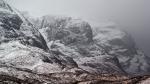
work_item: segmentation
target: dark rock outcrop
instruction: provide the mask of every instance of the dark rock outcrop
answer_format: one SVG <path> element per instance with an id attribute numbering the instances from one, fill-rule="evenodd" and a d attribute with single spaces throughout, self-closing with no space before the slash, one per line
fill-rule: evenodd
<path id="1" fill-rule="evenodd" d="M 41 48 L 45 50 L 48 50 L 48 48 L 45 41 L 42 36 L 38 31 L 37 29 L 32 26 L 33 25 L 28 23 L 30 22 L 28 22 L 21 17 L 20 16 L 22 15 L 17 14 L 16 11 L 15 11 L 6 3 L 2 0 L 1 2 L 0 19 L 0 43 L 13 40 L 19 40 L 26 45 L 29 45 Z"/>

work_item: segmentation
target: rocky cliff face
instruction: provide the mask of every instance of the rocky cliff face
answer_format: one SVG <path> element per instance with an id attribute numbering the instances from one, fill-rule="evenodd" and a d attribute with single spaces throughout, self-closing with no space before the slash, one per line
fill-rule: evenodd
<path id="1" fill-rule="evenodd" d="M 115 28 L 108 26 L 104 28 L 93 28 L 86 22 L 79 19 L 73 19 L 70 17 L 61 17 L 45 16 L 39 19 L 35 20 L 31 20 L 31 22 L 19 12 L 10 7 L 7 3 L 2 0 L 0 0 L 0 83 L 13 84 L 48 84 L 85 84 L 114 83 L 137 83 L 143 80 L 142 82 L 147 82 L 149 77 L 148 76 L 144 77 L 133 77 L 131 78 L 123 75 L 134 74 L 141 74 L 148 73 L 149 69 L 149 61 L 148 63 L 149 58 L 142 53 L 136 46 L 134 42 L 130 36 L 126 33 Z"/>
<path id="2" fill-rule="evenodd" d="M 149 72 L 149 57 L 144 54 L 136 45 L 132 37 L 127 33 L 116 28 L 108 26 L 101 28 L 94 28 L 95 35 L 94 36 L 94 41 L 96 41 L 96 43 L 104 48 L 109 54 L 110 55 L 116 56 L 118 58 L 121 65 L 124 70 L 129 73 L 134 74 L 142 74 Z M 101 33 L 98 33 L 99 32 Z"/>
<path id="3" fill-rule="evenodd" d="M 49 48 L 52 52 L 61 53 L 68 57 L 69 57 L 73 58 L 80 68 L 81 68 L 91 73 L 101 74 L 102 73 L 123 73 L 121 74 L 125 73 L 121 66 L 120 66 L 118 58 L 114 56 L 111 56 L 104 52 L 103 48 L 97 45 L 93 40 L 93 35 L 91 26 L 88 23 L 78 19 L 74 19 L 66 17 L 57 17 L 45 16 L 43 17 L 41 22 L 42 28 L 39 29 L 42 34 L 47 42 Z"/>
<path id="4" fill-rule="evenodd" d="M 2 76 L 11 77 L 15 77 L 15 79 L 26 80 L 26 78 L 39 80 L 38 77 L 40 77 L 36 74 L 47 74 L 51 73 L 68 72 L 72 72 L 72 73 L 77 71 L 82 72 L 83 70 L 79 68 L 75 61 L 71 58 L 60 55 L 55 54 L 51 53 L 50 52 L 45 41 L 40 33 L 31 23 L 24 19 L 27 19 L 23 17 L 19 17 L 22 15 L 18 15 L 15 10 L 5 9 L 6 8 L 7 8 L 8 4 L 4 2 L 4 3 L 1 4 L 6 4 L 0 8 L 4 9 L 0 11 L 0 24 L 1 22 L 0 29 L 0 75 Z"/>
<path id="5" fill-rule="evenodd" d="M 74 19 L 67 17 L 61 17 L 43 16 L 45 17 L 38 21 L 42 25 L 40 29 L 39 29 L 47 42 L 49 48 L 51 49 L 55 49 L 62 53 L 67 54 L 75 60 L 79 66 L 83 68 L 83 69 L 93 73 L 93 72 L 98 73 L 118 72 L 123 73 L 121 72 L 126 72 L 130 74 L 143 74 L 149 72 L 149 57 L 147 56 L 139 49 L 137 47 L 131 36 L 127 33 L 116 28 L 114 27 L 116 26 L 107 25 L 103 27 L 97 27 L 93 28 L 87 23 L 83 21 L 78 19 Z M 60 34 L 60 38 L 55 38 L 58 36 L 59 37 Z M 56 48 L 52 47 L 54 44 Z M 57 40 L 60 40 L 58 44 Z M 57 43 L 53 42 L 53 41 L 57 41 L 55 42 Z M 55 36 L 53 37 L 50 36 Z"/>

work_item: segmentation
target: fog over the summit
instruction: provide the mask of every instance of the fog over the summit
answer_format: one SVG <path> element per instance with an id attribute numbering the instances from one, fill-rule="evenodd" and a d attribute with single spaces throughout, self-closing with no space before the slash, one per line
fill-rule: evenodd
<path id="1" fill-rule="evenodd" d="M 150 8 L 150 0 L 5 0 L 9 3 L 14 7 L 20 10 L 21 11 L 27 11 L 33 16 L 37 17 L 49 14 L 54 15 L 63 15 L 77 17 L 82 18 L 85 20 L 89 21 L 93 24 L 96 24 L 106 22 L 113 22 L 115 23 L 121 28 L 128 31 L 134 38 L 137 44 L 149 55 L 150 55 L 150 51 L 149 53 L 150 47 Z"/>

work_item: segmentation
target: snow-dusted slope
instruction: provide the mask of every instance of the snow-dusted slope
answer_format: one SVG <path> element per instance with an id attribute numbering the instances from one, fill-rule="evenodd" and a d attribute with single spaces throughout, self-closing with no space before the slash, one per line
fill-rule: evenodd
<path id="1" fill-rule="evenodd" d="M 149 73 L 150 66 L 149 65 L 150 61 L 149 63 L 149 57 L 144 54 L 136 45 L 136 44 L 132 38 L 129 34 L 123 31 L 122 31 L 119 29 L 112 26 L 107 26 L 105 27 L 101 27 L 93 28 L 94 33 L 94 37 L 93 38 L 96 43 L 104 48 L 109 54 L 110 55 L 116 56 L 118 58 L 121 65 L 126 72 L 134 74 L 140 74 Z"/>
<path id="2" fill-rule="evenodd" d="M 10 12 L 1 11 L 0 14 L 0 24 L 1 22 L 0 29 L 0 75 L 6 74 L 9 76 L 13 76 L 17 78 L 23 79 L 26 77 L 30 77 L 29 72 L 33 74 L 45 74 L 65 72 L 70 72 L 83 71 L 83 70 L 78 68 L 78 66 L 75 61 L 71 58 L 67 57 L 63 57 L 63 59 L 61 55 L 54 54 L 49 51 L 46 43 L 39 31 L 29 22 L 27 20 L 23 20 L 20 16 L 22 16 L 15 13 L 17 12 L 6 9 L 6 10 Z M 5 9 L 5 6 L 5 5 L 0 8 Z M 30 78 L 35 78 L 31 76 Z M 0 3 L 3 4 L 7 4 L 5 3 Z"/>
<path id="3" fill-rule="evenodd" d="M 55 17 L 45 16 L 45 19 L 44 17 L 42 21 L 41 19 L 42 28 L 39 29 L 41 33 L 44 37 L 47 42 L 49 48 L 52 52 L 64 54 L 66 56 L 73 58 L 77 63 L 79 67 L 91 73 L 95 73 L 99 74 L 104 73 L 117 73 L 121 74 L 125 73 L 123 69 L 121 67 L 118 60 L 119 59 L 114 56 L 108 55 L 103 49 L 103 48 L 98 46 L 93 40 L 92 28 L 91 27 L 88 23 L 79 19 L 74 19 L 66 17 Z"/>
<path id="4" fill-rule="evenodd" d="M 79 19 L 73 19 L 69 17 L 63 17 L 43 16 L 45 17 L 40 20 L 37 21 L 42 24 L 41 25 L 39 30 L 40 30 L 44 37 L 47 42 L 49 48 L 51 49 L 51 45 L 52 46 L 55 45 L 55 47 L 52 47 L 53 50 L 53 48 L 58 51 L 62 53 L 66 54 L 70 57 L 74 58 L 74 60 L 78 63 L 79 67 L 90 72 L 99 73 L 107 73 L 110 71 L 109 70 L 113 72 L 117 71 L 117 73 L 120 72 L 124 72 L 124 71 L 131 74 L 141 74 L 148 73 L 149 71 L 149 59 L 141 50 L 137 48 L 136 44 L 128 33 L 117 28 L 116 29 L 114 25 L 108 25 L 101 27 L 91 28 L 91 27 L 88 23 L 83 21 Z M 61 46 L 57 44 L 57 42 L 60 42 Z M 56 40 L 56 44 L 55 43 Z"/>
<path id="5" fill-rule="evenodd" d="M 0 0 L 0 83 L 5 84 L 3 83 L 14 84 L 48 84 L 46 83 L 53 84 L 88 84 L 111 83 L 124 83 L 124 82 L 133 84 L 135 81 L 138 82 L 143 78 L 133 78 L 129 79 L 128 77 L 122 76 L 128 73 L 137 74 L 141 74 L 148 73 L 149 69 L 149 61 L 148 63 L 149 57 L 145 56 L 143 52 L 136 47 L 135 43 L 130 36 L 126 33 L 111 26 L 108 26 L 104 28 L 92 28 L 88 22 L 83 21 L 79 19 L 73 19 L 70 17 L 61 17 L 45 16 L 41 18 L 36 20 L 32 19 L 31 21 L 27 18 L 23 16 L 20 12 L 13 9 L 5 2 L 2 0 Z M 33 22 L 34 24 L 30 23 Z"/>

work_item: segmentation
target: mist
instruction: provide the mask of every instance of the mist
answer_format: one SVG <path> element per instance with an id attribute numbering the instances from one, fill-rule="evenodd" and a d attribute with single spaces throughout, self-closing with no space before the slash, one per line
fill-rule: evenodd
<path id="1" fill-rule="evenodd" d="M 81 18 L 84 20 L 88 21 L 92 24 L 94 25 L 98 25 L 101 23 L 106 23 L 111 22 L 115 23 L 121 28 L 122 28 L 127 31 L 132 35 L 136 42 L 138 46 L 142 48 L 145 53 L 150 56 L 150 51 L 149 53 L 150 47 L 150 32 L 149 34 L 150 28 L 150 0 L 6 0 L 10 5 L 20 10 L 21 11 L 28 11 L 32 16 L 37 17 L 38 17 L 49 14 L 52 15 L 62 15 L 76 17 Z"/>

